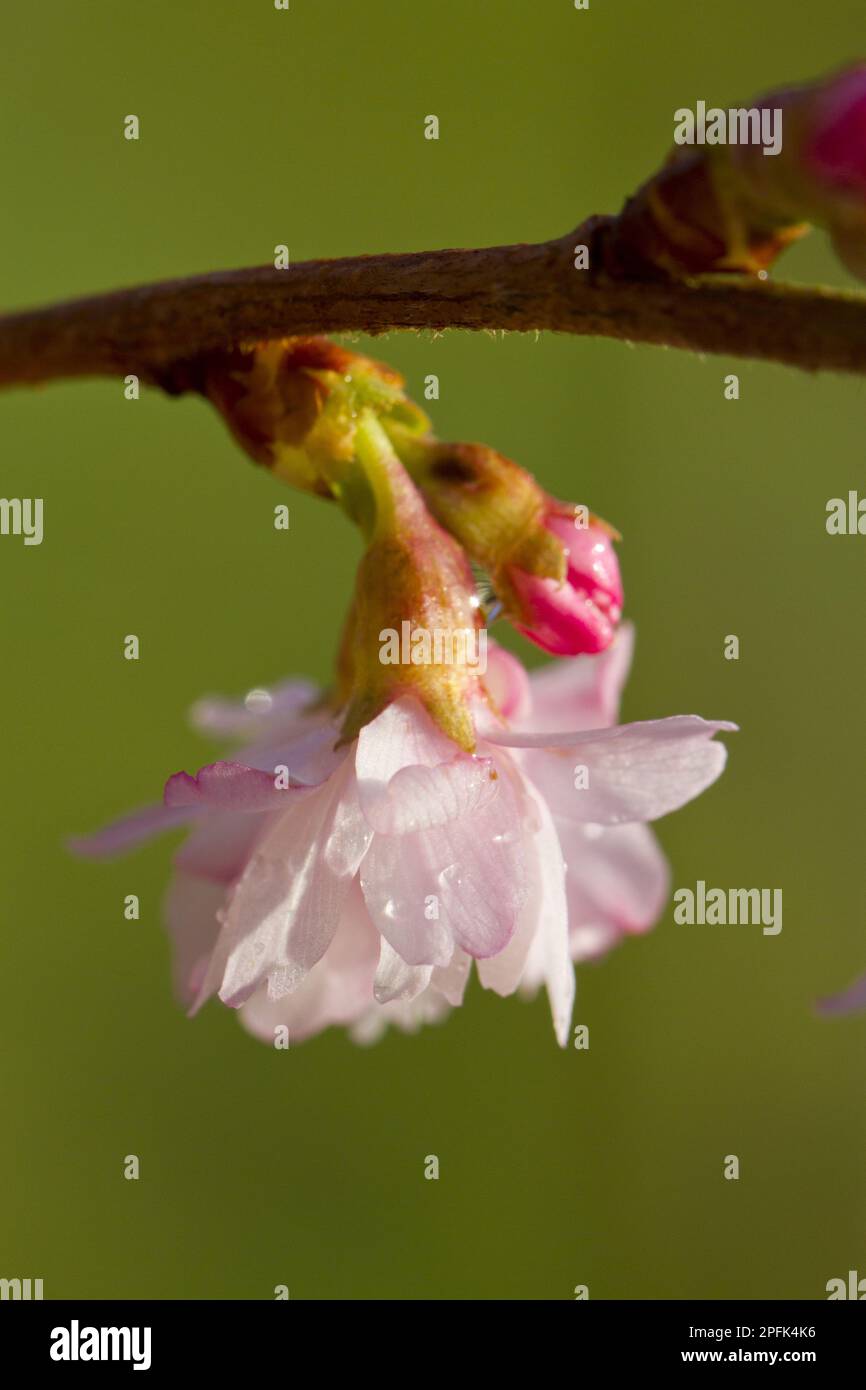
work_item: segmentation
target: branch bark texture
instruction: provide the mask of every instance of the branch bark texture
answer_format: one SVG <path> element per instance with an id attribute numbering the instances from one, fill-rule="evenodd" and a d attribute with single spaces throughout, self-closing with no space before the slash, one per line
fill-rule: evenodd
<path id="1" fill-rule="evenodd" d="M 776 362 L 806 369 L 866 373 L 866 295 L 769 283 L 750 276 L 703 275 L 690 278 L 643 278 L 602 270 L 609 219 L 595 217 L 565 237 L 538 244 L 313 260 L 280 271 L 269 266 L 203 275 L 124 290 L 0 317 L 0 386 L 35 384 L 63 377 L 135 375 L 172 390 L 173 368 L 205 353 L 265 339 L 338 332 L 380 333 L 404 329 L 543 330 L 603 337 Z M 590 270 L 575 269 L 575 247 L 584 243 L 590 248 Z"/>

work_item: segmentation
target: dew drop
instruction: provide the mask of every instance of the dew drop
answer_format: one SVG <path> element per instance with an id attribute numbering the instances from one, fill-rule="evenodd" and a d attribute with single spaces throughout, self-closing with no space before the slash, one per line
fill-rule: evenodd
<path id="1" fill-rule="evenodd" d="M 446 889 L 453 887 L 459 887 L 463 884 L 459 865 L 455 863 L 448 866 L 442 870 L 438 876 L 438 883 L 441 889 Z"/>
<path id="2" fill-rule="evenodd" d="M 252 713 L 263 713 L 269 711 L 273 704 L 273 699 L 271 695 L 267 690 L 259 688 L 254 688 L 247 693 L 244 702 L 246 709 Z"/>

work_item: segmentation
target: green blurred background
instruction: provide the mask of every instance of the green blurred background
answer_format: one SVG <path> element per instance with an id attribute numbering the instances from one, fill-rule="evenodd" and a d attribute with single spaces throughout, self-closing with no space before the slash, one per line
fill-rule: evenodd
<path id="1" fill-rule="evenodd" d="M 173 845 L 164 840 L 107 867 L 71 860 L 62 841 L 158 795 L 166 775 L 217 751 L 187 730 L 184 711 L 203 692 L 239 693 L 293 672 L 327 678 L 360 549 L 340 517 L 249 466 L 203 403 L 146 393 L 133 405 L 114 381 L 77 382 L 0 395 L 1 494 L 45 498 L 44 545 L 1 538 L 3 684 L 0 1063 L 6 1136 L 0 1152 L 0 1276 L 43 1277 L 46 1297 L 267 1298 L 284 1282 L 294 1298 L 568 1299 L 582 1282 L 594 1298 L 824 1298 L 827 1279 L 866 1267 L 863 1097 L 865 1017 L 819 1021 L 812 1002 L 866 968 L 863 910 L 863 539 L 826 536 L 826 500 L 865 486 L 862 381 L 586 339 L 448 334 L 354 341 L 401 369 L 419 399 L 427 372 L 441 377 L 433 423 L 442 437 L 489 442 L 534 470 L 552 492 L 586 501 L 623 531 L 621 558 L 639 645 L 625 718 L 696 712 L 741 723 L 722 782 L 658 828 L 678 885 L 782 887 L 785 930 L 674 926 L 670 906 L 657 930 L 580 973 L 575 1021 L 590 1025 L 590 1052 L 556 1049 L 546 1002 L 502 1001 L 477 989 L 445 1025 L 360 1050 L 335 1031 L 284 1054 L 255 1043 L 219 1005 L 189 1023 L 172 1002 L 159 909 Z M 285 241 L 293 258 L 544 239 L 619 204 L 665 155 L 679 105 L 735 103 L 859 56 L 863 0 L 706 6 L 626 0 L 575 12 L 570 0 L 294 0 L 283 14 L 268 0 L 87 0 L 4 7 L 0 35 L 2 171 L 0 306 L 7 309 L 159 278 L 263 262 Z M 846 282 L 818 233 L 786 256 L 787 278 Z M 273 505 L 291 503 L 291 531 L 273 531 Z M 122 660 L 122 636 L 140 634 L 141 662 Z M 142 921 L 123 920 L 125 894 L 141 895 Z M 726 372 L 740 374 L 741 400 L 723 400 Z M 139 143 L 121 138 L 127 113 L 141 118 Z M 727 633 L 740 636 L 740 662 L 722 659 Z M 424 116 L 441 118 L 439 143 L 423 140 Z M 740 1181 L 723 1180 L 723 1157 L 740 1156 Z M 428 1153 L 440 1156 L 440 1182 L 422 1179 Z M 121 1176 L 127 1153 L 141 1158 L 139 1182 Z"/>

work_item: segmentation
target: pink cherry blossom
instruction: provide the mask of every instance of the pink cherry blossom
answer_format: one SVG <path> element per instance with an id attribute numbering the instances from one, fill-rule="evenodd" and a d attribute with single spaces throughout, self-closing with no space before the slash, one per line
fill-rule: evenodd
<path id="1" fill-rule="evenodd" d="M 510 581 L 524 609 L 530 616 L 529 621 L 517 624 L 527 637 L 545 650 L 556 655 L 594 654 L 603 651 L 613 639 L 623 606 L 623 592 L 618 563 L 610 535 L 601 526 L 576 527 L 571 518 L 551 512 L 545 520 L 546 528 L 562 542 L 566 554 L 567 572 L 564 582 L 534 576 L 515 568 L 510 573 Z"/>
<path id="2" fill-rule="evenodd" d="M 477 752 L 471 756 L 450 742 L 412 695 L 393 701 L 349 746 L 337 747 L 338 725 L 331 712 L 311 704 L 312 688 L 296 681 L 240 704 L 209 700 L 193 711 L 198 728 L 243 741 L 235 757 L 168 778 L 162 807 L 150 808 L 76 844 L 80 854 L 112 855 L 162 830 L 187 825 L 167 903 L 177 992 L 192 1013 L 214 995 L 237 1010 L 247 1029 L 271 1043 L 280 1024 L 298 1041 L 333 1024 L 349 1025 L 358 1040 L 374 1038 L 389 1021 L 409 1030 L 460 1005 L 473 961 L 483 986 L 502 995 L 546 986 L 560 1045 L 568 1039 L 574 990 L 573 961 L 600 954 L 627 935 L 646 931 L 659 916 L 668 892 L 668 867 L 646 823 L 676 809 L 708 787 L 721 773 L 727 752 L 712 736 L 735 725 L 686 716 L 616 726 L 619 698 L 630 660 L 632 631 L 625 627 L 605 654 L 563 662 L 529 679 L 517 659 L 493 646 L 486 678 L 494 707 L 476 704 Z"/>

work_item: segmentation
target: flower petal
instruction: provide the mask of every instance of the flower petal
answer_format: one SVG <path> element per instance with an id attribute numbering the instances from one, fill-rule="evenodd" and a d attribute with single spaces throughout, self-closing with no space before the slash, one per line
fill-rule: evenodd
<path id="1" fill-rule="evenodd" d="M 170 808 L 164 805 L 154 805 L 128 815 L 89 835 L 71 838 L 68 843 L 71 851 L 78 856 L 96 858 L 109 857 L 126 852 L 156 835 L 189 823 L 194 816 L 194 808 L 189 806 Z"/>
<path id="2" fill-rule="evenodd" d="M 600 653 L 610 645 L 615 634 L 619 611 L 600 606 L 588 594 L 573 587 L 569 580 L 561 582 L 548 578 L 538 578 L 515 569 L 511 573 L 511 583 L 521 602 L 523 609 L 532 616 L 527 623 L 515 620 L 515 625 L 522 634 L 546 651 L 559 657 L 569 657 L 577 654 Z"/>
<path id="3" fill-rule="evenodd" d="M 355 765 L 359 783 L 364 785 L 383 786 L 401 769 L 411 766 L 434 766 L 451 760 L 456 746 L 438 727 L 418 700 L 410 696 L 404 696 L 388 705 L 384 711 L 362 728 L 358 738 Z"/>
<path id="4" fill-rule="evenodd" d="M 224 811 L 209 811 L 197 820 L 192 831 L 174 857 L 175 865 L 185 873 L 228 885 L 241 875 L 256 841 L 274 824 L 275 814 L 257 813 L 243 815 Z"/>
<path id="5" fill-rule="evenodd" d="M 334 1025 L 348 1025 L 364 1016 L 372 1006 L 373 983 L 381 938 L 371 923 L 356 879 L 347 895 L 337 930 L 326 954 L 312 969 L 294 992 L 277 1000 L 272 999 L 263 985 L 240 1009 L 238 1018 L 247 1031 L 273 1045 L 277 1026 L 288 1027 L 290 1045 Z"/>
<path id="6" fill-rule="evenodd" d="M 210 808 L 238 813 L 247 813 L 286 809 L 291 802 L 308 793 L 311 788 L 298 786 L 276 787 L 276 773 L 255 769 L 236 761 L 219 761 L 205 766 L 194 777 L 185 772 L 179 772 L 170 777 L 165 785 L 164 796 L 165 806 L 171 808 Z"/>
<path id="7" fill-rule="evenodd" d="M 267 977 L 272 998 L 290 992 L 325 953 L 337 929 L 352 880 L 372 836 L 360 812 L 346 763 L 325 786 L 311 791 L 282 814 L 254 852 L 230 898 L 223 930 L 205 986 L 218 989 L 223 1001 L 235 1007 L 244 1002 Z"/>
<path id="8" fill-rule="evenodd" d="M 242 761 L 245 766 L 271 772 L 278 766 L 286 766 L 293 784 L 318 785 L 327 780 L 350 753 L 347 745 L 338 746 L 339 731 L 332 719 L 328 717 L 305 722 L 291 739 L 265 744 L 257 744 L 244 749 Z"/>
<path id="9" fill-rule="evenodd" d="M 170 884 L 165 903 L 166 926 L 173 945 L 172 972 L 176 994 L 186 1008 L 192 1004 L 204 980 L 210 958 L 220 930 L 218 915 L 225 901 L 225 887 L 219 884 L 178 872 Z"/>
<path id="10" fill-rule="evenodd" d="M 532 703 L 530 679 L 521 662 L 512 654 L 489 639 L 487 646 L 487 669 L 484 675 L 484 684 L 497 713 L 507 721 L 518 725 L 529 719 Z"/>
<path id="11" fill-rule="evenodd" d="M 411 1001 L 396 1001 L 383 1005 L 373 1005 L 355 1022 L 350 1031 L 351 1038 L 356 1044 L 365 1046 L 379 1041 L 386 1031 L 389 1024 L 407 1033 L 416 1033 L 423 1025 L 438 1022 L 450 1012 L 449 1004 L 445 997 L 432 987 L 428 988 Z"/>
<path id="12" fill-rule="evenodd" d="M 533 788 L 531 792 L 540 823 L 535 846 L 535 887 L 538 894 L 536 926 L 530 941 L 524 972 L 526 982 L 541 981 L 545 983 L 550 1003 L 555 1034 L 561 1047 L 565 1047 L 568 1040 L 575 993 L 575 977 L 569 949 L 568 914 L 565 886 L 565 865 L 559 840 L 553 820 L 543 799 Z"/>
<path id="13" fill-rule="evenodd" d="M 661 914 L 669 892 L 670 874 L 668 864 L 651 830 L 641 824 L 603 826 L 558 820 L 557 829 L 567 863 L 566 885 L 572 959 L 579 960 L 593 958 L 610 948 L 623 935 L 641 933 L 652 927 Z"/>
<path id="14" fill-rule="evenodd" d="M 489 737 L 489 742 L 535 750 L 525 757 L 526 770 L 556 815 L 564 819 L 610 825 L 656 819 L 682 806 L 715 781 L 723 770 L 727 755 L 724 745 L 712 742 L 715 732 L 736 730 L 736 725 L 721 721 L 706 721 L 697 716 L 676 716 L 665 719 L 622 725 L 581 734 L 503 734 Z M 587 768 L 586 786 L 575 773 L 582 768 Z"/>
<path id="15" fill-rule="evenodd" d="M 521 981 L 530 947 L 548 909 L 548 897 L 552 892 L 554 910 L 558 902 L 556 885 L 562 874 L 562 852 L 549 815 L 542 819 L 538 797 L 533 788 L 527 784 L 523 790 L 533 810 L 533 825 L 525 840 L 526 872 L 526 894 L 513 936 L 501 952 L 477 962 L 477 971 L 482 986 L 504 996 L 512 995 Z"/>
<path id="16" fill-rule="evenodd" d="M 397 954 L 385 939 L 381 937 L 381 947 L 379 961 L 374 984 L 374 996 L 377 1003 L 382 1004 L 394 1001 L 413 1000 L 428 984 L 434 967 L 428 965 L 418 966 L 410 966 Z"/>
<path id="17" fill-rule="evenodd" d="M 507 759 L 498 757 L 499 791 L 495 798 L 469 816 L 403 836 L 376 835 L 361 868 L 362 889 L 373 921 L 400 956 L 409 964 L 446 966 L 456 945 L 478 959 L 502 951 L 514 930 L 526 891 L 522 838 L 524 833 L 522 793 L 515 770 Z"/>
<path id="18" fill-rule="evenodd" d="M 307 680 L 287 680 L 271 688 L 250 691 L 243 700 L 232 700 L 221 697 L 206 697 L 196 702 L 190 713 L 190 722 L 199 732 L 220 737 L 232 737 L 244 740 L 255 738 L 283 738 L 291 735 L 298 724 L 308 717 L 307 711 L 320 694 L 319 688 Z"/>
<path id="19" fill-rule="evenodd" d="M 462 1003 L 472 964 L 472 957 L 459 948 L 456 948 L 448 965 L 434 968 L 430 983 L 432 988 L 444 997 L 452 1007 L 459 1007 Z"/>
<path id="20" fill-rule="evenodd" d="M 369 823 L 379 834 L 402 835 L 446 823 L 477 810 L 496 795 L 498 788 L 492 760 L 474 757 L 458 749 L 437 727 L 418 701 L 406 696 L 388 706 L 384 712 L 360 731 L 355 758 L 360 804 Z"/>
<path id="21" fill-rule="evenodd" d="M 406 767 L 395 773 L 384 788 L 375 783 L 359 784 L 362 808 L 369 823 L 379 834 L 402 835 L 444 824 L 475 812 L 492 800 L 498 792 L 498 777 L 491 759 L 481 759 L 461 752 L 434 768 L 419 766 Z"/>
<path id="22" fill-rule="evenodd" d="M 562 729 L 585 730 L 612 726 L 617 720 L 621 695 L 631 663 L 634 646 L 634 630 L 632 624 L 624 623 L 610 646 L 600 655 L 584 655 L 554 662 L 531 674 L 530 683 L 532 702 L 531 717 L 518 722 L 520 727 L 540 732 Z"/>

